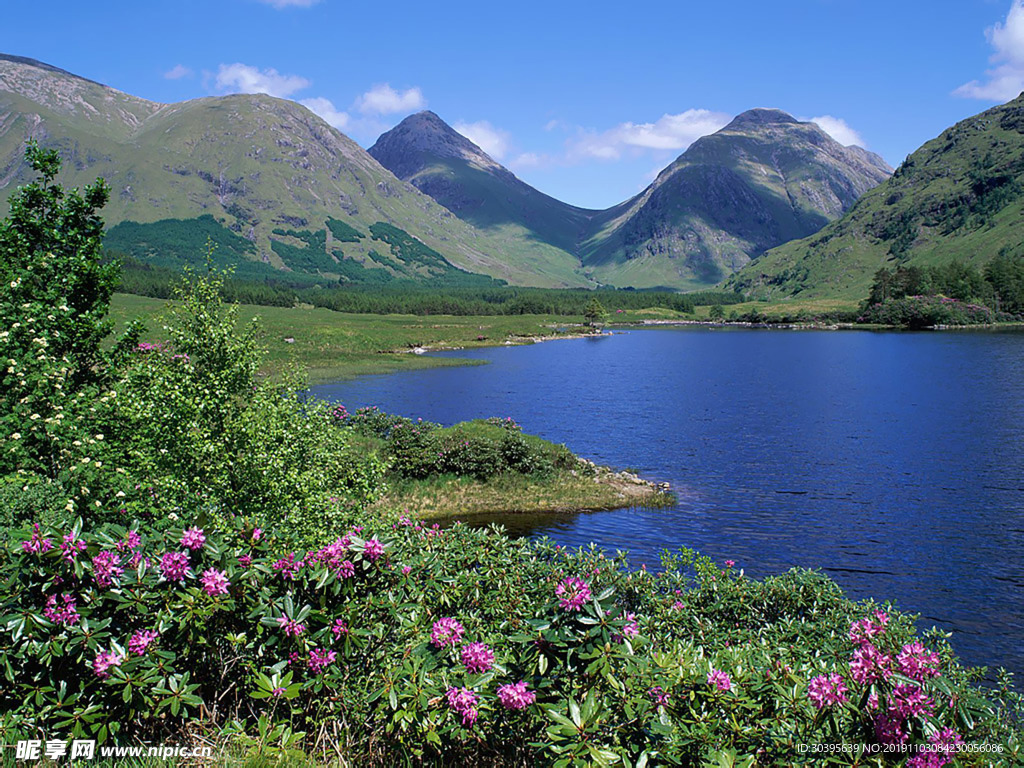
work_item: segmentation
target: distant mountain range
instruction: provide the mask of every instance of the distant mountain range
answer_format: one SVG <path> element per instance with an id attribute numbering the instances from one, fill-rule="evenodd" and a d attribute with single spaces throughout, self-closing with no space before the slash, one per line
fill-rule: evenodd
<path id="1" fill-rule="evenodd" d="M 1024 96 L 956 124 L 909 156 L 889 180 L 864 195 L 844 217 L 811 236 L 770 250 L 730 279 L 729 285 L 759 298 L 812 297 L 866 298 L 875 272 L 882 267 L 939 265 L 958 259 L 981 267 L 1001 252 L 1024 258 Z"/>
<path id="2" fill-rule="evenodd" d="M 207 236 L 217 245 L 220 260 L 237 265 L 238 275 L 309 283 L 427 281 L 448 284 L 486 284 L 491 277 L 522 285 L 697 288 L 718 282 L 774 246 L 811 234 L 849 209 L 861 195 L 888 177 L 890 170 L 879 157 L 856 147 L 843 147 L 818 127 L 776 110 L 751 110 L 717 133 L 698 140 L 637 197 L 602 212 L 564 204 L 527 185 L 431 112 L 415 114 L 381 137 L 368 153 L 299 104 L 261 95 L 213 97 L 166 105 L 137 98 L 32 59 L 0 55 L 0 199 L 32 176 L 22 159 L 26 138 L 61 150 L 66 184 L 83 185 L 102 175 L 114 190 L 106 212 L 109 247 L 166 267 L 200 261 Z"/>

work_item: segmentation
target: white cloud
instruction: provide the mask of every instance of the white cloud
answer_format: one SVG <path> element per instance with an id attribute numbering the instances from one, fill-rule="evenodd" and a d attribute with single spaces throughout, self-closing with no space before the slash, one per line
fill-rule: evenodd
<path id="1" fill-rule="evenodd" d="M 952 93 L 956 96 L 1002 102 L 1015 98 L 1024 90 L 1024 0 L 1013 0 L 1005 22 L 996 24 L 984 31 L 994 51 L 989 61 L 994 67 L 986 71 L 985 81 L 974 80 L 959 87 Z"/>
<path id="2" fill-rule="evenodd" d="M 337 110 L 333 103 L 328 99 L 321 97 L 302 99 L 300 103 L 305 106 L 335 128 L 342 130 L 349 124 L 350 117 L 348 113 Z"/>
<path id="3" fill-rule="evenodd" d="M 402 92 L 397 91 L 386 83 L 375 86 L 356 100 L 356 107 L 362 114 L 375 114 L 380 115 L 414 111 L 422 108 L 427 104 L 419 87 L 410 88 Z"/>
<path id="4" fill-rule="evenodd" d="M 307 8 L 317 4 L 320 0 L 257 0 L 260 2 L 279 10 L 292 7 Z"/>
<path id="5" fill-rule="evenodd" d="M 570 159 L 593 158 L 608 160 L 619 160 L 624 150 L 683 150 L 697 139 L 721 129 L 731 118 L 725 114 L 702 109 L 692 109 L 675 115 L 666 114 L 653 123 L 637 123 L 627 122 L 603 132 L 584 131 L 570 141 L 569 154 Z"/>
<path id="6" fill-rule="evenodd" d="M 282 75 L 272 68 L 262 70 L 240 63 L 220 66 L 215 80 L 218 90 L 246 93 L 262 93 L 281 98 L 285 98 L 298 91 L 306 88 L 312 83 L 305 78 L 294 75 Z"/>
<path id="7" fill-rule="evenodd" d="M 810 118 L 810 121 L 816 124 L 838 142 L 844 146 L 854 145 L 866 148 L 866 144 L 861 135 L 843 119 L 828 115 Z"/>
<path id="8" fill-rule="evenodd" d="M 492 158 L 499 160 L 503 158 L 509 149 L 510 134 L 506 131 L 494 127 L 487 120 L 472 123 L 458 122 L 453 126 L 456 131 L 474 143 Z"/>
<path id="9" fill-rule="evenodd" d="M 532 152 L 527 152 L 521 154 L 509 161 L 509 167 L 513 169 L 520 168 L 534 168 L 539 167 L 547 163 L 550 159 L 545 156 Z"/>
<path id="10" fill-rule="evenodd" d="M 164 73 L 164 78 L 171 80 L 176 80 L 194 75 L 193 70 L 181 64 L 178 64 L 170 70 Z"/>

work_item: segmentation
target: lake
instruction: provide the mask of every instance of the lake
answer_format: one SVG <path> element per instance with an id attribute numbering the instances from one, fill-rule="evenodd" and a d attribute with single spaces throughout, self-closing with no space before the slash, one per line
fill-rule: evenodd
<path id="1" fill-rule="evenodd" d="M 629 550 L 633 564 L 657 565 L 660 550 L 689 546 L 719 561 L 731 559 L 755 577 L 799 566 L 823 569 L 854 598 L 873 597 L 923 615 L 921 623 L 953 631 L 953 644 L 965 662 L 1024 672 L 1024 333 L 967 331 L 918 333 L 851 331 L 794 331 L 697 327 L 620 332 L 602 337 L 440 354 L 487 359 L 489 366 L 437 369 L 370 377 L 315 387 L 315 395 L 355 408 L 366 405 L 445 424 L 491 416 L 513 416 L 527 431 L 567 445 L 577 454 L 658 481 L 668 481 L 679 498 L 671 509 L 640 509 L 502 520 L 512 534 L 549 536 L 566 545 L 597 544 L 610 550 Z"/>

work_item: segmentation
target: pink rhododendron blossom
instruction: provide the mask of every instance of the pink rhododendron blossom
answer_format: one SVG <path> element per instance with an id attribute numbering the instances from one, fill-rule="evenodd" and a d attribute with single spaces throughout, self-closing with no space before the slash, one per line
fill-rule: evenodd
<path id="1" fill-rule="evenodd" d="M 192 527 L 183 532 L 180 542 L 183 547 L 192 550 L 201 550 L 205 544 L 206 540 L 203 530 L 197 527 Z"/>
<path id="2" fill-rule="evenodd" d="M 129 652 L 138 655 L 145 655 L 151 645 L 158 639 L 159 635 L 158 631 L 148 630 L 140 630 L 135 632 L 129 641 L 128 646 Z"/>
<path id="3" fill-rule="evenodd" d="M 237 558 L 238 564 L 244 568 L 250 568 L 252 561 L 252 557 L 249 555 L 242 555 Z"/>
<path id="4" fill-rule="evenodd" d="M 225 572 L 210 568 L 202 574 L 201 581 L 204 591 L 212 597 L 227 594 L 229 590 L 230 583 Z"/>
<path id="5" fill-rule="evenodd" d="M 479 696 L 474 692 L 466 687 L 458 688 L 451 687 L 446 693 L 447 704 L 453 711 L 460 715 L 464 726 L 472 726 L 478 718 L 478 712 Z"/>
<path id="6" fill-rule="evenodd" d="M 885 710 L 877 713 L 872 719 L 876 740 L 881 744 L 886 745 L 903 744 L 909 737 L 904 718 L 894 711 Z"/>
<path id="7" fill-rule="evenodd" d="M 904 645 L 897 657 L 897 665 L 902 675 L 922 683 L 925 679 L 939 675 L 939 657 L 933 652 L 929 651 L 919 642 Z"/>
<path id="8" fill-rule="evenodd" d="M 556 587 L 556 595 L 559 599 L 560 608 L 571 611 L 579 611 L 593 595 L 588 584 L 575 577 L 568 577 Z"/>
<path id="9" fill-rule="evenodd" d="M 345 620 L 338 618 L 334 622 L 331 628 L 332 633 L 336 639 L 344 635 L 349 634 L 349 628 Z"/>
<path id="10" fill-rule="evenodd" d="M 521 681 L 517 683 L 502 685 L 497 690 L 497 694 L 500 704 L 507 709 L 514 710 L 521 710 L 534 703 L 536 699 L 536 693 L 529 690 L 526 681 Z"/>
<path id="11" fill-rule="evenodd" d="M 64 560 L 68 562 L 74 562 L 78 554 L 86 549 L 87 545 L 85 541 L 80 540 L 76 538 L 74 533 L 69 533 L 63 536 L 63 541 L 60 547 Z"/>
<path id="12" fill-rule="evenodd" d="M 271 693 L 274 698 L 279 698 L 286 693 L 286 688 L 282 687 L 278 687 L 273 689 Z"/>
<path id="13" fill-rule="evenodd" d="M 732 691 L 732 682 L 730 676 L 723 671 L 712 668 L 707 675 L 707 684 L 713 686 L 718 690 L 724 692 Z"/>
<path id="14" fill-rule="evenodd" d="M 836 674 L 820 675 L 813 678 L 808 685 L 808 695 L 814 705 L 818 709 L 838 705 L 848 701 L 846 686 L 841 675 Z"/>
<path id="15" fill-rule="evenodd" d="M 439 648 L 458 645 L 465 631 L 464 627 L 456 619 L 449 617 L 445 617 L 435 622 L 432 628 L 431 637 L 432 644 Z"/>
<path id="16" fill-rule="evenodd" d="M 735 561 L 731 560 L 725 560 L 724 563 L 726 567 L 731 569 L 735 565 Z"/>
<path id="17" fill-rule="evenodd" d="M 495 657 L 493 652 L 486 644 L 478 642 L 465 644 L 461 650 L 461 661 L 468 671 L 472 673 L 480 673 L 485 672 L 491 668 L 494 662 Z"/>
<path id="18" fill-rule="evenodd" d="M 336 652 L 328 649 L 312 649 L 310 653 L 308 664 L 310 670 L 316 674 L 320 673 L 336 660 Z"/>
<path id="19" fill-rule="evenodd" d="M 257 527 L 253 531 L 250 538 L 252 542 L 257 542 L 261 540 L 263 532 L 262 529 Z"/>
<path id="20" fill-rule="evenodd" d="M 290 553 L 286 558 L 282 558 L 275 562 L 272 567 L 276 571 L 281 574 L 284 579 L 293 581 L 304 564 L 304 561 L 300 560 L 296 561 L 294 553 Z"/>
<path id="21" fill-rule="evenodd" d="M 405 565 L 401 568 L 402 573 L 407 576 L 411 573 L 412 569 L 411 566 Z"/>
<path id="22" fill-rule="evenodd" d="M 632 637 L 639 635 L 640 629 L 635 614 L 627 611 L 624 615 L 625 624 L 622 631 L 625 636 Z"/>
<path id="23" fill-rule="evenodd" d="M 670 698 L 669 694 L 660 686 L 654 686 L 649 689 L 647 694 L 649 699 L 658 706 L 666 706 L 669 704 Z"/>
<path id="24" fill-rule="evenodd" d="M 123 660 L 121 656 L 112 651 L 102 651 L 97 654 L 93 663 L 93 668 L 96 676 L 102 679 L 106 679 L 110 677 L 110 668 L 119 666 Z"/>
<path id="25" fill-rule="evenodd" d="M 282 616 L 277 619 L 278 624 L 286 635 L 296 637 L 305 632 L 306 626 L 303 624 L 286 616 Z"/>
<path id="26" fill-rule="evenodd" d="M 382 543 L 374 537 L 365 541 L 363 555 L 372 562 L 374 562 L 384 554 L 384 547 Z"/>
<path id="27" fill-rule="evenodd" d="M 162 557 L 160 561 L 159 568 L 163 577 L 168 581 L 183 582 L 187 574 L 189 566 L 189 559 L 187 553 L 181 552 L 167 552 Z"/>
<path id="28" fill-rule="evenodd" d="M 44 617 L 55 624 L 61 624 L 66 626 L 70 626 L 75 624 L 79 621 L 80 617 L 76 607 L 76 600 L 74 596 L 66 593 L 63 593 L 59 601 L 57 595 L 51 595 L 47 600 L 46 606 L 43 612 Z"/>
<path id="29" fill-rule="evenodd" d="M 929 716 L 934 714 L 934 703 L 919 686 L 911 684 L 903 684 L 895 687 L 889 696 L 889 708 L 904 718 L 923 716 Z"/>
<path id="30" fill-rule="evenodd" d="M 888 680 L 891 675 L 891 659 L 888 655 L 881 653 L 873 644 L 865 643 L 854 651 L 850 664 L 851 676 L 856 682 L 865 685 L 884 680 Z"/>
<path id="31" fill-rule="evenodd" d="M 53 549 L 53 544 L 52 540 L 48 538 L 44 538 L 40 532 L 40 527 L 38 523 L 33 525 L 33 532 L 30 539 L 22 543 L 22 550 L 28 553 L 41 554 Z"/>
<path id="32" fill-rule="evenodd" d="M 131 530 L 126 533 L 125 538 L 117 542 L 116 547 L 119 552 L 132 551 L 138 549 L 141 545 L 141 538 L 137 531 Z"/>
<path id="33" fill-rule="evenodd" d="M 120 567 L 120 556 L 113 552 L 109 551 L 104 551 L 99 553 L 92 559 L 93 577 L 100 588 L 107 588 L 124 573 L 124 568 Z"/>

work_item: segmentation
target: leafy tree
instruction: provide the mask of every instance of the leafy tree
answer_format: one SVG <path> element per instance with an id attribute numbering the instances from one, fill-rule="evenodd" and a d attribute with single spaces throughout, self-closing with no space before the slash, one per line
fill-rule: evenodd
<path id="1" fill-rule="evenodd" d="M 598 299 L 594 296 L 585 309 L 584 316 L 588 326 L 594 326 L 603 321 L 607 314 L 605 309 Z"/>
<path id="2" fill-rule="evenodd" d="M 725 316 L 724 308 L 720 304 L 716 304 L 711 307 L 709 314 L 710 319 L 718 321 L 723 320 Z"/>
<path id="3" fill-rule="evenodd" d="M 24 158 L 41 178 L 19 189 L 10 202 L 10 215 L 0 223 L 0 347 L 0 358 L 4 363 L 0 379 L 0 432 L 7 447 L 0 458 L 0 474 L 16 467 L 29 468 L 54 478 L 66 462 L 69 447 L 82 429 L 89 392 L 102 383 L 105 370 L 101 343 L 112 327 L 106 316 L 117 279 L 117 267 L 101 263 L 103 223 L 97 213 L 109 198 L 109 190 L 102 178 L 79 194 L 78 190 L 65 191 L 55 180 L 60 168 L 59 154 L 29 142 Z"/>

